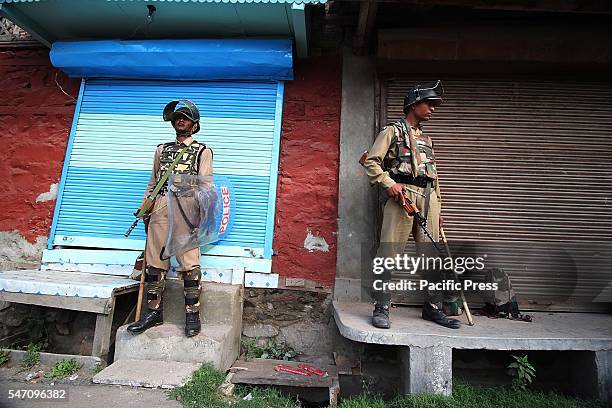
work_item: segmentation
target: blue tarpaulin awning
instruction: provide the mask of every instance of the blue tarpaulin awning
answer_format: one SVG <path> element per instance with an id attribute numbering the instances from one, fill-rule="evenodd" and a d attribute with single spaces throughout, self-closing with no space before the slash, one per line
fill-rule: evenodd
<path id="1" fill-rule="evenodd" d="M 50 54 L 52 64 L 70 76 L 88 78 L 94 77 L 105 78 L 184 80 L 293 80 L 292 65 L 292 44 L 290 39 L 203 39 L 201 40 L 142 40 L 126 41 L 116 40 L 57 42 L 53 43 Z"/>

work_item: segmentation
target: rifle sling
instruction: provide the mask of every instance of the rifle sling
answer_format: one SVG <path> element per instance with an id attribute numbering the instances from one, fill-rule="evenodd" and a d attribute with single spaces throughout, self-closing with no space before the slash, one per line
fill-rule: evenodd
<path id="1" fill-rule="evenodd" d="M 425 227 L 427 226 L 428 216 L 429 213 L 430 199 L 432 188 L 432 182 L 428 180 L 426 186 L 424 194 L 425 194 L 425 199 L 423 211 L 423 216 L 425 220 Z"/>
<path id="2" fill-rule="evenodd" d="M 189 146 L 185 146 L 179 153 L 167 170 L 162 176 L 149 196 L 152 200 L 156 197 L 159 192 L 163 187 L 166 181 L 168 180 L 169 176 L 180 160 L 180 159 L 187 150 Z"/>

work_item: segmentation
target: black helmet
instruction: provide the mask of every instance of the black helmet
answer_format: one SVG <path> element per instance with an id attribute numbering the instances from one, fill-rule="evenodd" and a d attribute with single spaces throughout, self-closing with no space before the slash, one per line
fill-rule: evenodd
<path id="1" fill-rule="evenodd" d="M 418 85 L 411 90 L 404 98 L 404 112 L 406 112 L 410 106 L 421 101 L 426 100 L 433 100 L 436 107 L 442 103 L 442 98 L 444 91 L 440 79 L 432 86 L 426 86 Z"/>
<path id="2" fill-rule="evenodd" d="M 196 105 L 192 102 L 188 100 L 176 100 L 168 103 L 165 107 L 163 111 L 163 117 L 164 121 L 169 121 L 174 122 L 174 121 L 178 115 L 183 115 L 192 121 L 196 124 L 193 134 L 197 133 L 200 129 L 200 116 L 199 111 Z M 175 110 L 175 109 L 178 104 L 183 104 L 183 106 Z"/>

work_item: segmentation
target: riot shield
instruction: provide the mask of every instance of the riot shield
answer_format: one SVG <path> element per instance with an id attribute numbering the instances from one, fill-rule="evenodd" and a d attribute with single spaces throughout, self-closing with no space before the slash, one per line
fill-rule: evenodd
<path id="1" fill-rule="evenodd" d="M 165 246 L 161 254 L 164 259 L 180 254 L 192 249 L 224 239 L 229 233 L 233 225 L 234 209 L 234 194 L 232 184 L 225 176 L 201 176 L 177 174 L 171 175 L 168 181 L 168 234 Z"/>

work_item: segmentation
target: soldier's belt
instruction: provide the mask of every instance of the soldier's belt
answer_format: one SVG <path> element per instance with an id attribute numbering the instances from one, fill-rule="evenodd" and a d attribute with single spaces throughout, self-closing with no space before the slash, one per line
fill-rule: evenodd
<path id="1" fill-rule="evenodd" d="M 413 177 L 405 176 L 391 175 L 391 177 L 395 182 L 412 185 L 423 188 L 427 187 L 427 183 L 431 183 L 431 187 L 435 187 L 437 181 L 435 180 L 424 177 Z"/>

